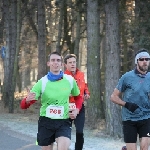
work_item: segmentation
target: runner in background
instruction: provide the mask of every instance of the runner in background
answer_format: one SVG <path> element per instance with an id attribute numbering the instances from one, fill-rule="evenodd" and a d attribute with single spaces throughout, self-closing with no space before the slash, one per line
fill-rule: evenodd
<path id="1" fill-rule="evenodd" d="M 76 55 L 72 54 L 67 54 L 64 59 L 65 68 L 66 68 L 65 72 L 64 73 L 72 76 L 76 80 L 80 90 L 80 95 L 82 98 L 82 107 L 77 116 L 75 120 L 74 118 L 74 122 L 76 129 L 76 135 L 75 150 L 81 150 L 83 149 L 84 139 L 84 134 L 83 132 L 85 120 L 85 111 L 84 100 L 86 100 L 90 98 L 90 93 L 88 89 L 87 84 L 86 85 L 85 80 L 84 73 L 82 72 L 77 68 L 76 67 Z M 70 97 L 70 108 L 75 108 L 75 104 L 74 97 L 72 94 Z"/>

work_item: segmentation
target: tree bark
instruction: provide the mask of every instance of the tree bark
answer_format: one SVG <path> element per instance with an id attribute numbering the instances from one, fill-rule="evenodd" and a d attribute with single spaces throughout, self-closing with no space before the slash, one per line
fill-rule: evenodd
<path id="1" fill-rule="evenodd" d="M 106 108 L 106 126 L 108 134 L 112 135 L 113 136 L 120 137 L 122 136 L 121 119 L 121 107 L 115 104 L 110 101 L 110 96 L 112 93 L 117 83 L 119 78 L 120 63 L 119 54 L 120 56 L 119 45 L 119 0 L 110 0 L 112 1 L 108 1 L 105 5 L 106 19 L 106 60 L 105 69 L 106 67 L 105 74 L 105 88 Z"/>
<path id="2" fill-rule="evenodd" d="M 46 73 L 46 37 L 44 36 L 46 36 L 45 32 L 46 34 L 45 23 L 45 0 L 38 0 L 38 75 L 37 79 L 39 79 L 45 75 Z"/>
<path id="3" fill-rule="evenodd" d="M 135 52 L 142 48 L 150 49 L 150 41 L 149 43 L 150 36 L 150 32 L 149 28 L 150 20 L 149 21 L 150 15 L 150 4 L 149 0 L 142 1 L 140 0 L 135 0 L 135 20 L 134 22 L 135 26 L 133 26 L 133 31 L 134 35 L 133 33 L 134 39 L 134 48 Z"/>
<path id="4" fill-rule="evenodd" d="M 60 5 L 59 17 L 58 30 L 58 34 L 56 47 L 56 51 L 60 53 L 61 53 L 61 44 L 60 46 L 62 35 L 62 30 L 63 24 L 64 10 L 64 2 L 66 1 L 62 0 L 61 0 Z"/>
<path id="5" fill-rule="evenodd" d="M 80 36 L 81 21 L 82 13 L 82 1 L 80 2 L 78 2 L 77 7 L 77 11 L 76 15 L 77 15 L 76 30 L 75 44 L 74 47 L 74 53 L 77 57 L 77 66 L 79 69 L 79 50 Z"/>
<path id="6" fill-rule="evenodd" d="M 16 51 L 16 44 L 17 28 L 17 0 L 12 0 L 11 3 L 10 8 L 11 6 L 10 11 L 11 11 L 10 15 L 11 13 L 11 18 L 9 30 L 9 34 L 10 50 L 9 48 L 10 52 L 10 68 L 9 81 L 8 79 L 9 85 L 9 89 L 7 89 L 9 92 L 9 113 L 13 113 L 14 111 L 14 98 L 15 86 L 12 84 L 14 83 L 13 79 L 15 79 L 14 74 L 14 66 Z"/>
<path id="7" fill-rule="evenodd" d="M 3 60 L 4 60 L 4 77 L 3 86 L 2 99 L 4 103 L 5 108 L 7 107 L 8 109 L 9 99 L 9 90 L 8 92 L 9 86 L 9 81 L 8 83 L 10 71 L 9 67 L 10 61 L 10 50 L 9 35 L 10 29 L 9 31 L 10 19 L 9 7 L 10 5 L 9 0 L 5 0 L 3 1 L 4 13 L 4 19 L 5 21 L 4 26 L 6 30 L 5 29 L 6 33 L 5 31 L 6 37 L 6 52 L 5 56 Z"/>
<path id="8" fill-rule="evenodd" d="M 98 118 L 102 118 L 101 113 L 102 115 L 102 107 L 100 99 L 100 92 L 101 94 L 100 87 L 100 15 L 99 11 L 98 0 L 92 1 L 94 0 L 87 0 L 87 80 L 90 92 L 91 93 L 91 97 L 87 104 L 88 122 L 90 122 L 94 127 L 95 122 Z"/>

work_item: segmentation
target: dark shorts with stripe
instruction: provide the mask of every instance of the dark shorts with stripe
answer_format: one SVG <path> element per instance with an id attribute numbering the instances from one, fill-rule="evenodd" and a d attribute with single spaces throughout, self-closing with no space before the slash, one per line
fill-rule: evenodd
<path id="1" fill-rule="evenodd" d="M 70 139 L 71 139 L 71 121 L 70 123 L 69 119 L 51 119 L 46 117 L 42 117 L 42 115 L 39 119 L 38 123 L 38 127 L 37 140 L 39 146 L 46 146 L 51 145 L 54 141 L 55 143 L 55 139 L 62 136 L 66 137 Z"/>
<path id="2" fill-rule="evenodd" d="M 139 138 L 146 137 L 150 137 L 150 119 L 143 119 L 145 120 L 133 121 L 129 121 L 131 120 L 125 121 L 123 121 L 123 127 L 124 139 L 125 143 L 136 143 L 137 141 L 137 135 L 139 135 Z"/>

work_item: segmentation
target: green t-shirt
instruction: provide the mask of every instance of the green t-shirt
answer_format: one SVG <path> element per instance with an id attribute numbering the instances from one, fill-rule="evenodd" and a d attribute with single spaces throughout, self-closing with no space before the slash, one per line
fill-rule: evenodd
<path id="1" fill-rule="evenodd" d="M 64 74 L 63 77 L 63 79 L 57 81 L 51 82 L 51 81 L 47 79 L 47 75 L 42 78 L 35 84 L 31 90 L 32 93 L 33 91 L 36 95 L 36 99 L 37 101 L 40 95 L 41 97 L 41 101 L 40 116 L 44 116 L 48 117 L 52 119 L 65 119 L 69 118 L 68 111 L 69 113 L 69 98 L 70 94 L 73 96 L 78 96 L 80 92 L 76 82 L 72 76 Z"/>

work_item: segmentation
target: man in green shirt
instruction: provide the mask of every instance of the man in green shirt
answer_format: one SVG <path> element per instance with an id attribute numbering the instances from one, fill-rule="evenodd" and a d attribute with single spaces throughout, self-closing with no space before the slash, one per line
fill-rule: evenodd
<path id="1" fill-rule="evenodd" d="M 72 76 L 64 74 L 61 70 L 62 64 L 62 59 L 61 55 L 57 52 L 54 52 L 49 55 L 49 60 L 47 64 L 50 68 L 50 72 L 39 80 L 38 81 L 33 87 L 26 97 L 21 102 L 21 107 L 22 109 L 26 109 L 32 104 L 37 101 L 40 96 L 41 96 L 41 102 L 40 115 L 38 123 L 38 127 L 37 140 L 39 146 L 42 146 L 42 150 L 52 150 L 53 146 L 53 143 L 57 137 L 58 150 L 68 150 L 70 145 L 71 133 L 71 124 L 69 120 L 69 118 L 73 118 L 72 119 L 76 118 L 76 117 L 80 110 L 82 105 L 82 99 L 80 95 L 79 94 L 80 92 L 76 82 Z M 69 110 L 69 98 L 70 94 L 74 96 L 75 96 L 76 109 Z"/>

